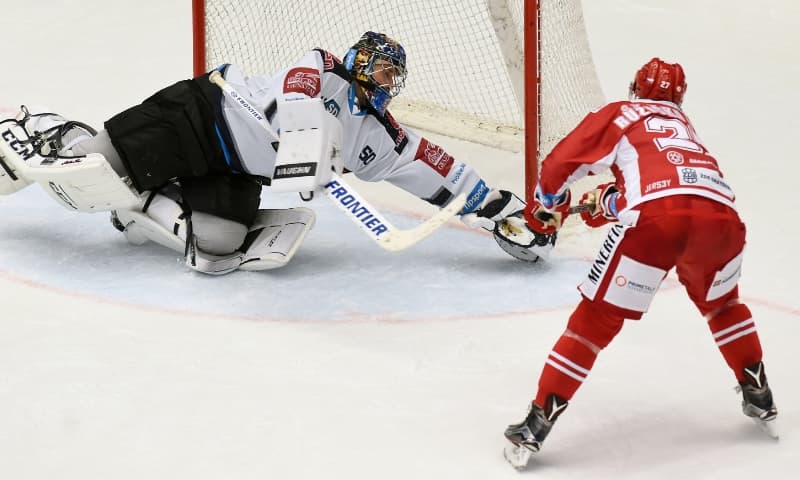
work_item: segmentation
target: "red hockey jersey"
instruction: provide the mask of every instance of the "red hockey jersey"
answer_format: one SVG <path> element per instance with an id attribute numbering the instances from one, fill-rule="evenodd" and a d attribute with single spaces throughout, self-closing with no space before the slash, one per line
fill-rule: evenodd
<path id="1" fill-rule="evenodd" d="M 574 182 L 590 174 L 596 174 L 611 169 L 620 193 L 616 204 L 620 220 L 626 224 L 626 213 L 643 202 L 671 195 L 697 195 L 709 198 L 734 208 L 735 195 L 724 179 L 716 160 L 702 144 L 689 120 L 677 105 L 668 101 L 635 100 L 613 102 L 587 115 L 577 127 L 560 142 L 544 160 L 540 172 L 539 186 L 543 194 L 560 194 Z"/>

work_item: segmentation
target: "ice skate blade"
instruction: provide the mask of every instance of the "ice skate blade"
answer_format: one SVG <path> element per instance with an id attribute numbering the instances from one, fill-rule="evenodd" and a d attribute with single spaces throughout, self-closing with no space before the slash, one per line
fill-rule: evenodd
<path id="1" fill-rule="evenodd" d="M 762 420 L 757 418 L 752 418 L 755 424 L 764 432 L 774 440 L 779 440 L 779 435 L 777 430 L 776 421 L 775 419 L 767 421 Z"/>
<path id="2" fill-rule="evenodd" d="M 504 447 L 503 453 L 505 458 L 515 469 L 520 470 L 526 467 L 532 454 L 532 451 L 522 446 L 511 444 L 509 444 Z"/>

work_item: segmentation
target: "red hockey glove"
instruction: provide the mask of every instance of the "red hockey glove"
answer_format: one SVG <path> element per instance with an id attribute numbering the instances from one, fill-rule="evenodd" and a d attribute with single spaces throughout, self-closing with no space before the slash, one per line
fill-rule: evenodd
<path id="1" fill-rule="evenodd" d="M 579 204 L 594 207 L 589 210 L 581 211 L 580 215 L 584 223 L 588 226 L 594 228 L 602 226 L 608 223 L 617 221 L 616 199 L 619 192 L 613 182 L 598 185 L 595 189 L 585 192 L 580 200 Z"/>
<path id="2" fill-rule="evenodd" d="M 537 186 L 533 201 L 527 204 L 524 212 L 526 221 L 531 229 L 539 233 L 549 235 L 558 231 L 569 214 L 571 195 L 569 188 L 562 195 L 543 195 Z"/>

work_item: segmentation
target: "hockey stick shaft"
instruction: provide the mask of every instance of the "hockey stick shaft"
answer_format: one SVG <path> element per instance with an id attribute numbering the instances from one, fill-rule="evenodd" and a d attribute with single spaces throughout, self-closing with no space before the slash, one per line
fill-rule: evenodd
<path id="1" fill-rule="evenodd" d="M 579 204 L 577 205 L 571 206 L 569 210 L 569 214 L 579 213 L 594 210 L 595 206 L 595 204 Z"/>
<path id="2" fill-rule="evenodd" d="M 375 208 L 334 171 L 331 181 L 324 186 L 323 190 L 327 197 L 355 223 L 360 229 L 385 250 L 398 251 L 408 248 L 425 238 L 460 212 L 466 202 L 463 194 L 451 200 L 449 204 L 417 227 L 403 230 L 395 227 Z M 267 133 L 277 139 L 279 136 L 260 112 L 254 108 L 224 79 L 219 71 L 213 70 L 209 76 L 210 82 L 216 85 L 242 109 L 249 113 L 249 117 L 261 125 Z"/>

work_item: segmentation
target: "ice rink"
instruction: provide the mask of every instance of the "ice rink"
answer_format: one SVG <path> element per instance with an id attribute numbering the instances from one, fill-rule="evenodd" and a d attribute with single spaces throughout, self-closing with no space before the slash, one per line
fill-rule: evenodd
<path id="1" fill-rule="evenodd" d="M 565 235 L 548 264 L 520 264 L 503 253 L 490 237 L 453 222 L 414 248 L 395 255 L 378 249 L 323 198 L 312 202 L 319 221 L 289 267 L 275 271 L 210 277 L 188 271 L 173 252 L 154 245 L 132 247 L 111 227 L 106 214 L 74 214 L 53 203 L 37 185 L 0 200 L 0 479 L 462 479 L 790 479 L 800 467 L 800 391 L 794 347 L 800 336 L 797 278 L 800 207 L 797 200 L 798 165 L 793 136 L 800 132 L 800 65 L 798 59 L 800 4 L 793 0 L 584 1 L 585 18 L 597 70 L 607 98 L 623 98 L 635 69 L 654 55 L 684 64 L 689 87 L 683 106 L 737 193 L 740 212 L 749 230 L 741 292 L 754 314 L 779 412 L 780 441 L 771 441 L 742 415 L 734 378 L 721 357 L 704 322 L 670 274 L 644 320 L 629 323 L 599 360 L 527 472 L 518 473 L 502 459 L 503 428 L 524 418 L 544 360 L 566 323 L 599 237 L 584 230 Z M 1 0 L 0 40 L 5 52 L 0 79 L 0 109 L 35 103 L 95 126 L 168 84 L 191 75 L 190 2 L 71 0 L 28 2 Z M 447 151 L 476 165 L 490 185 L 523 191 L 521 156 L 432 135 Z M 431 208 L 386 184 L 357 184 L 397 225 L 412 225 Z M 264 198 L 271 205 L 297 205 L 294 194 Z"/>

